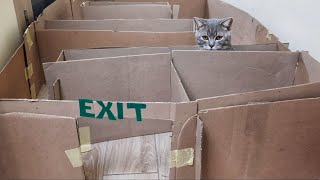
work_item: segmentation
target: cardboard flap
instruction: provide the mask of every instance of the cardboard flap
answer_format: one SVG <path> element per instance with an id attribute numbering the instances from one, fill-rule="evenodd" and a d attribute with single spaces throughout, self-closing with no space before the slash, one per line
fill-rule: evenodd
<path id="1" fill-rule="evenodd" d="M 156 18 L 171 19 L 172 17 L 171 5 L 165 5 L 155 4 L 149 5 L 145 4 L 141 5 L 136 4 L 138 5 L 120 5 L 98 6 L 89 6 L 85 5 L 81 7 L 82 15 L 82 19 L 85 20 L 90 20 L 113 19 L 158 19 Z"/>
<path id="2" fill-rule="evenodd" d="M 296 73 L 295 77 L 295 81 L 294 83 L 295 85 L 308 83 L 312 83 L 319 82 L 320 80 L 320 63 L 312 57 L 306 52 L 301 52 L 300 56 Z"/>
<path id="3" fill-rule="evenodd" d="M 9 61 L 0 72 L 0 98 L 31 98 L 30 89 L 28 81 L 28 75 L 26 69 L 24 51 L 24 44 L 22 44 L 16 51 Z"/>
<path id="4" fill-rule="evenodd" d="M 202 156 L 203 164 L 202 178 L 207 179 L 295 179 L 299 178 L 304 179 L 311 179 L 319 176 L 320 157 L 318 151 L 320 147 L 319 138 L 320 138 L 319 129 L 320 125 L 319 118 L 320 113 L 318 110 L 320 107 L 319 98 L 313 99 L 296 100 L 271 103 L 264 103 L 206 110 L 201 111 L 199 115 L 204 124 L 204 133 L 203 152 Z"/>
<path id="5" fill-rule="evenodd" d="M 100 30 L 123 31 L 133 31 L 156 32 L 174 32 L 193 31 L 192 27 L 193 21 L 190 19 L 151 19 L 153 20 L 147 19 L 109 19 L 105 20 L 85 20 L 69 21 L 71 20 L 65 21 L 61 20 L 47 21 L 45 22 L 46 26 L 46 29 L 59 29 L 80 30 Z"/>
<path id="6" fill-rule="evenodd" d="M 113 140 L 116 140 L 125 138 L 155 134 L 165 133 L 172 132 L 172 126 L 173 122 L 172 120 L 158 119 L 153 119 L 143 118 L 142 122 L 137 122 L 137 120 L 132 118 L 126 118 L 121 120 L 113 121 L 107 119 L 97 120 L 99 119 L 79 118 L 77 119 L 80 128 L 83 127 L 90 127 L 91 143 L 92 144 Z"/>
<path id="7" fill-rule="evenodd" d="M 71 149 L 79 147 L 79 143 L 77 131 L 76 122 L 74 118 L 61 117 L 57 116 L 42 115 L 21 113 L 0 114 L 0 148 L 1 152 L 0 157 L 1 161 L 0 166 L 1 170 L 0 174 L 1 178 L 8 179 L 84 179 L 83 171 L 81 167 L 77 168 L 73 168 L 65 153 L 65 150 Z M 26 163 L 30 163 L 27 166 Z"/>
<path id="8" fill-rule="evenodd" d="M 299 53 L 285 52 L 244 52 L 230 51 L 226 52 L 216 51 L 172 51 L 173 63 L 191 100 L 202 98 L 247 92 L 282 87 L 293 85 L 295 71 Z"/>

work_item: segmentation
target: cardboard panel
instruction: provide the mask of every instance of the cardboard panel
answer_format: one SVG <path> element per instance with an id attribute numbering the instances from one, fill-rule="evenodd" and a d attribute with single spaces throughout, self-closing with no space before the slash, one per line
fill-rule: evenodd
<path id="1" fill-rule="evenodd" d="M 230 106 L 243 105 L 255 102 L 271 102 L 289 100 L 298 99 L 313 98 L 320 97 L 320 83 L 315 83 L 313 84 L 307 84 L 295 86 L 265 90 L 258 91 L 238 94 L 228 95 L 202 99 L 198 100 L 198 108 L 199 110 L 215 108 Z"/>
<path id="2" fill-rule="evenodd" d="M 300 60 L 299 58 L 298 66 L 295 79 L 295 83 L 293 84 L 299 84 L 310 83 L 319 82 L 320 80 L 320 63 L 312 57 L 306 52 L 302 52 L 300 55 Z"/>
<path id="3" fill-rule="evenodd" d="M 29 87 L 28 79 L 27 78 L 25 72 L 26 65 L 25 64 L 24 45 L 22 44 L 17 50 L 6 65 L 2 70 L 0 73 L 0 98 L 31 98 Z"/>
<path id="4" fill-rule="evenodd" d="M 46 26 L 45 29 L 60 29 L 81 30 L 100 30 L 123 31 L 138 31 L 161 32 L 172 32 L 189 31 L 193 31 L 193 20 L 189 19 L 155 19 L 151 20 L 145 19 L 111 19 L 107 20 L 81 20 L 69 21 L 71 20 L 64 21 L 60 20 L 48 21 L 45 22 Z"/>
<path id="5" fill-rule="evenodd" d="M 38 48 L 36 40 L 35 29 L 34 23 L 32 23 L 28 28 L 25 33 L 24 35 L 25 49 L 27 64 L 28 68 L 28 72 L 30 87 L 34 87 L 31 91 L 31 97 L 35 99 L 39 93 L 40 90 L 43 84 L 45 84 L 45 80 L 44 73 L 41 61 L 40 61 Z"/>
<path id="6" fill-rule="evenodd" d="M 180 5 L 180 9 L 179 16 L 180 20 L 182 18 L 204 17 L 206 16 L 207 8 L 207 0 L 196 0 L 198 1 L 190 0 L 114 0 L 117 2 L 169 2 L 170 5 Z"/>
<path id="7" fill-rule="evenodd" d="M 311 179 L 315 177 L 319 177 L 320 157 L 319 155 L 320 145 L 319 117 L 320 99 L 305 99 L 272 103 L 253 104 L 249 105 L 215 109 L 202 111 L 199 115 L 204 125 L 204 131 L 202 160 L 202 179 Z"/>
<path id="8" fill-rule="evenodd" d="M 150 4 L 156 4 L 165 5 L 169 5 L 169 3 L 167 2 L 121 2 L 105 1 L 92 1 L 88 2 L 89 4 L 89 6 L 101 6 L 118 5 L 126 5 L 145 4 L 149 5 Z"/>
<path id="9" fill-rule="evenodd" d="M 27 113 L 31 113 L 52 115 L 74 117 L 79 117 L 80 114 L 79 109 L 79 101 L 61 101 L 39 100 L 0 100 L 0 113 L 8 113 L 18 111 L 22 111 Z M 172 103 L 146 103 L 147 109 L 142 111 L 142 117 L 152 119 L 170 119 L 174 120 L 175 116 L 171 116 L 171 108 L 176 106 Z M 124 108 L 124 118 L 136 118 L 136 113 L 134 109 L 130 109 Z M 94 112 L 98 114 L 101 110 L 101 107 L 95 102 L 92 107 Z M 110 108 L 112 112 L 117 112 L 117 107 L 118 106 L 114 105 Z M 125 108 L 127 106 L 126 102 L 123 102 Z M 104 102 L 106 104 L 108 103 Z"/>
<path id="10" fill-rule="evenodd" d="M 79 147 L 79 142 L 77 133 L 76 120 L 72 118 L 54 116 L 18 113 L 0 114 L 0 138 L 1 142 L 0 147 L 1 152 L 0 157 L 1 161 L 0 166 L 1 169 L 0 174 L 1 178 L 8 179 L 84 179 L 82 167 L 74 168 L 65 153 L 65 150 L 73 149 Z"/>
<path id="11" fill-rule="evenodd" d="M 246 44 L 269 43 L 275 43 L 279 42 L 277 37 L 273 35 L 259 22 L 254 18 L 247 13 L 237 8 L 236 8 L 229 4 L 220 0 L 208 0 L 208 18 L 220 18 L 233 17 L 234 19 L 232 27 L 232 44 Z"/>
<path id="12" fill-rule="evenodd" d="M 121 5 L 99 6 L 87 6 L 85 5 L 81 7 L 82 15 L 82 19 L 85 20 L 92 20 L 113 19 L 158 19 L 156 18 L 172 19 L 172 15 L 171 6 L 169 5 L 159 5 L 156 4 L 152 5 Z"/>
<path id="13" fill-rule="evenodd" d="M 147 54 L 166 53 L 170 53 L 170 51 L 168 47 L 136 47 L 132 48 L 119 48 L 99 49 L 92 49 L 72 50 L 65 50 L 64 53 L 64 61 L 78 60 L 85 59 L 93 59 L 97 58 L 114 57 L 121 56 L 136 55 Z"/>
<path id="14" fill-rule="evenodd" d="M 159 54 L 155 55 L 132 56 L 124 57 L 99 59 L 92 61 L 91 60 L 77 61 L 58 62 L 51 66 L 45 71 L 48 85 L 48 88 L 58 79 L 60 79 L 61 99 L 70 100 L 76 100 L 80 98 L 98 99 L 112 101 L 124 101 L 169 102 L 171 99 L 170 76 L 170 54 Z M 52 98 L 52 88 L 49 88 L 49 91 L 50 98 Z"/>
<path id="15" fill-rule="evenodd" d="M 67 49 L 89 48 L 116 47 L 142 47 L 149 46 L 153 47 L 158 46 L 167 46 L 190 45 L 195 45 L 195 40 L 193 32 L 186 32 L 172 33 L 168 32 L 164 33 L 152 32 L 122 32 L 100 31 L 79 31 L 57 30 L 37 30 L 37 39 L 41 58 L 42 62 L 49 62 L 55 61 L 58 57 L 62 50 Z"/>
<path id="16" fill-rule="evenodd" d="M 295 70 L 299 55 L 299 53 L 285 52 L 240 52 L 202 51 L 173 51 L 173 63 L 191 100 L 202 98 L 247 92 L 281 87 L 290 86 L 293 84 Z"/>

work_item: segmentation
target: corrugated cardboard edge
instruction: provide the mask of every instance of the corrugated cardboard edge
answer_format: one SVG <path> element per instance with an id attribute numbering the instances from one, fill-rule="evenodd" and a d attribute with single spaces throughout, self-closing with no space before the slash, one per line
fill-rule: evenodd
<path id="1" fill-rule="evenodd" d="M 38 45 L 37 44 L 35 30 L 35 24 L 31 23 L 24 34 L 25 53 L 26 59 L 27 69 L 30 88 L 32 98 L 35 99 L 40 91 L 41 88 L 44 83 L 45 85 L 45 77 L 43 67 L 39 57 Z"/>

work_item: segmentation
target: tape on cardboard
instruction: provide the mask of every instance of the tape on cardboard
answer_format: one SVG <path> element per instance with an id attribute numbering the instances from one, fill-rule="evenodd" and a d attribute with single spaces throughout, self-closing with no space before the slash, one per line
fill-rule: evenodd
<path id="1" fill-rule="evenodd" d="M 30 80 L 34 72 L 33 69 L 33 64 L 32 63 L 27 67 L 28 77 Z"/>
<path id="2" fill-rule="evenodd" d="M 33 43 L 30 33 L 29 29 L 26 30 L 26 35 L 25 35 L 27 43 L 29 50 L 30 50 L 33 44 Z"/>
<path id="3" fill-rule="evenodd" d="M 80 148 L 76 148 L 74 149 L 66 150 L 65 152 L 69 160 L 74 168 L 80 167 L 83 166 L 83 162 L 82 161 Z"/>
<path id="4" fill-rule="evenodd" d="M 170 154 L 170 168 L 178 168 L 186 166 L 190 166 L 193 165 L 194 157 L 194 149 L 192 148 L 186 148 L 188 149 L 177 150 L 171 151 Z"/>
<path id="5" fill-rule="evenodd" d="M 26 81 L 30 80 L 29 79 L 27 68 L 24 69 L 25 77 Z"/>
<path id="6" fill-rule="evenodd" d="M 267 33 L 266 37 L 270 42 L 272 39 L 272 35 L 273 35 L 271 31 L 267 31 L 269 32 Z"/>
<path id="7" fill-rule="evenodd" d="M 35 84 L 33 83 L 30 87 L 31 94 L 31 98 L 34 99 L 38 98 L 37 97 Z"/>
<path id="8" fill-rule="evenodd" d="M 91 146 L 91 140 L 90 131 L 90 127 L 80 127 L 79 130 L 80 145 L 81 145 L 80 147 L 81 153 L 85 153 L 91 150 L 92 149 Z"/>

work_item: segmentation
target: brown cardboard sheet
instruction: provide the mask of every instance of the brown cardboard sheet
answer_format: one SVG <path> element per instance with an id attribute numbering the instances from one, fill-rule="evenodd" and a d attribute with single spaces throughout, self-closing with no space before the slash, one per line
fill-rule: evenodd
<path id="1" fill-rule="evenodd" d="M 47 84 L 49 89 L 49 99 L 53 98 L 52 85 L 58 78 L 60 81 L 61 99 L 68 100 L 76 100 L 80 98 L 86 98 L 113 101 L 129 101 L 152 102 L 170 102 L 171 100 L 171 61 L 171 54 L 154 54 L 152 55 L 129 56 L 110 58 L 104 58 L 92 60 L 58 62 L 50 66 L 45 72 L 47 80 Z M 179 86 L 181 84 L 175 84 L 175 86 Z"/>
<path id="2" fill-rule="evenodd" d="M 246 44 L 271 43 L 275 43 L 279 42 L 277 37 L 276 37 L 270 32 L 259 22 L 254 18 L 247 13 L 223 1 L 219 0 L 207 0 L 208 8 L 208 18 L 220 18 L 233 17 L 234 19 L 232 27 L 232 44 Z"/>
<path id="3" fill-rule="evenodd" d="M 56 61 L 60 54 L 62 50 L 69 49 L 95 48 L 122 47 L 144 47 L 149 46 L 153 47 L 160 46 L 168 46 L 191 45 L 195 45 L 194 32 L 180 32 L 176 33 L 170 32 L 122 32 L 100 31 L 60 30 L 37 30 L 37 39 L 41 60 L 43 62 L 52 62 Z"/>
<path id="4" fill-rule="evenodd" d="M 27 77 L 28 75 L 24 73 L 26 68 L 25 61 L 24 48 L 24 44 L 21 44 L 20 46 L 5 66 L 1 71 L 0 74 L 0 98 L 31 98 L 28 80 Z"/>
<path id="5" fill-rule="evenodd" d="M 223 108 L 203 110 L 198 114 L 204 125 L 204 130 L 202 158 L 202 179 L 312 179 L 319 176 L 320 158 L 319 154 L 320 146 L 320 123 L 319 119 L 320 113 L 320 98 L 315 99 L 308 99 L 269 103 L 252 104 L 248 105 Z"/>
<path id="6" fill-rule="evenodd" d="M 85 59 L 90 59 L 107 57 L 111 57 L 131 55 L 149 54 L 162 53 L 169 53 L 173 50 L 197 50 L 200 48 L 197 46 L 173 46 L 171 47 L 144 47 L 122 48 L 118 48 L 96 49 L 76 49 L 64 50 L 57 61 L 65 61 Z M 278 51 L 278 45 L 276 44 L 258 44 L 254 45 L 236 45 L 234 46 L 235 50 L 240 51 Z"/>
<path id="7" fill-rule="evenodd" d="M 190 100 L 232 94 L 243 93 L 253 91 L 276 88 L 289 86 L 293 85 L 296 66 L 299 56 L 299 52 L 242 52 L 236 51 L 230 52 L 212 51 L 172 51 L 173 63 L 179 75 L 188 95 Z M 194 63 L 196 61 L 199 63 Z"/>
<path id="8" fill-rule="evenodd" d="M 311 84 L 305 84 L 296 86 L 292 86 L 280 88 L 264 90 L 252 92 L 236 94 L 222 96 L 212 97 L 197 100 L 198 102 L 198 109 L 201 110 L 206 109 L 223 107 L 230 106 L 243 105 L 251 103 L 260 102 L 271 102 L 289 100 L 298 99 L 313 98 L 320 97 L 320 83 L 315 83 Z"/>
<path id="9" fill-rule="evenodd" d="M 296 76 L 294 84 L 298 84 L 311 83 L 320 82 L 320 63 L 312 57 L 306 52 L 302 52 L 300 55 L 300 57 L 296 74 Z"/>
<path id="10" fill-rule="evenodd" d="M 56 116 L 19 113 L 0 114 L 0 148 L 1 152 L 0 157 L 1 160 L 0 165 L 0 177 L 3 179 L 84 179 L 83 171 L 82 167 L 74 168 L 65 154 L 65 150 L 77 148 L 79 147 L 79 142 L 77 133 L 76 122 L 75 118 Z"/>
<path id="11" fill-rule="evenodd" d="M 196 0 L 198 1 L 190 0 L 116 0 L 113 2 L 148 2 L 146 3 L 155 2 L 169 2 L 170 5 L 178 5 L 180 6 L 179 15 L 179 19 L 184 18 L 203 17 L 207 16 L 206 15 L 207 7 L 207 0 Z M 80 8 L 80 4 L 86 1 L 87 0 L 74 0 L 72 1 L 73 5 L 73 12 L 75 19 L 79 19 L 80 15 L 79 14 Z"/>
<path id="12" fill-rule="evenodd" d="M 171 6 L 169 5 L 164 5 L 154 4 L 150 5 L 145 4 L 141 5 L 120 5 L 98 6 L 93 6 L 83 5 L 81 6 L 82 18 L 84 20 L 93 20 L 114 19 L 157 19 L 161 18 L 166 19 L 172 19 L 172 15 Z"/>
<path id="13" fill-rule="evenodd" d="M 41 61 L 40 61 L 38 48 L 36 40 L 35 29 L 34 23 L 32 23 L 27 29 L 25 33 L 24 34 L 25 49 L 26 59 L 28 70 L 28 72 L 30 87 L 34 86 L 34 92 L 32 89 L 31 93 L 31 97 L 33 98 L 37 97 L 38 94 L 42 86 L 45 82 L 44 72 L 43 69 Z"/>
<path id="14" fill-rule="evenodd" d="M 174 32 L 193 31 L 193 20 L 189 19 L 151 19 L 153 20 L 147 19 L 108 19 L 106 20 L 51 20 L 45 21 L 45 29 L 58 29 L 81 30 L 100 30 L 123 31 L 138 31 L 159 32 Z"/>

